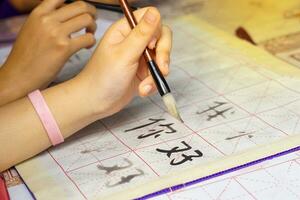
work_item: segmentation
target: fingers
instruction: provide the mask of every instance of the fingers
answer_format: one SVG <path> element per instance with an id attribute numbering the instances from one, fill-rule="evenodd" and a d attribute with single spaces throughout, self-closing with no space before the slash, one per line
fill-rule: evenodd
<path id="1" fill-rule="evenodd" d="M 54 12 L 52 15 L 55 19 L 61 22 L 67 21 L 68 20 L 72 18 L 86 13 L 87 14 L 91 15 L 94 19 L 95 18 L 96 12 L 96 8 L 93 6 L 89 4 L 82 1 L 77 1 L 73 3 L 63 7 Z"/>
<path id="2" fill-rule="evenodd" d="M 67 33 L 69 34 L 77 32 L 83 29 L 84 28 L 86 28 L 87 32 L 91 33 L 95 33 L 97 26 L 95 21 L 92 17 L 91 15 L 87 14 L 84 14 L 80 15 L 71 20 L 68 21 L 63 24 L 63 30 Z"/>
<path id="3" fill-rule="evenodd" d="M 88 33 L 74 38 L 72 38 L 71 43 L 71 53 L 74 53 L 80 50 L 80 49 L 87 48 L 91 48 L 94 44 L 95 46 L 96 40 L 93 34 L 89 33 Z"/>
<path id="4" fill-rule="evenodd" d="M 155 83 L 152 77 L 150 72 L 149 71 L 147 66 L 146 65 L 142 65 L 138 71 L 138 77 L 139 77 L 141 82 L 139 86 L 139 94 L 141 97 L 145 97 L 150 95 L 156 92 L 157 90 Z M 167 76 L 169 72 L 169 69 L 165 69 L 164 66 L 160 65 L 159 68 L 161 72 L 162 72 L 164 76 Z M 140 73 L 143 71 L 144 71 L 147 70 L 148 72 L 148 74 L 143 76 L 144 75 Z M 145 69 L 140 69 L 143 68 Z"/>
<path id="5" fill-rule="evenodd" d="M 153 78 L 150 76 L 146 77 L 140 84 L 138 89 L 139 91 L 139 95 L 142 97 L 146 97 L 154 93 L 155 91 L 156 93 L 156 87 L 154 83 Z"/>
<path id="6" fill-rule="evenodd" d="M 161 24 L 160 24 L 151 40 L 149 44 L 148 43 L 148 48 L 152 49 L 153 50 L 156 46 L 158 40 L 161 36 L 162 31 L 162 27 Z"/>
<path id="7" fill-rule="evenodd" d="M 157 30 L 160 25 L 160 14 L 156 8 L 149 8 L 146 12 L 142 19 L 136 27 L 134 28 L 120 45 L 120 49 L 123 50 L 121 54 L 127 58 L 130 58 L 133 62 L 139 59 L 139 58 L 154 36 L 157 31 Z"/>
<path id="8" fill-rule="evenodd" d="M 129 34 L 132 30 L 128 23 L 126 18 L 123 18 L 117 22 L 112 26 L 112 30 L 120 32 L 120 34 L 124 37 L 128 36 Z M 148 47 L 151 49 L 154 49 L 157 41 L 160 36 L 161 32 L 161 26 L 159 25 L 153 37 L 149 43 Z M 143 8 L 136 11 L 134 11 L 134 13 L 135 17 L 138 22 L 139 23 L 143 18 L 149 7 L 145 8 Z"/>
<path id="9" fill-rule="evenodd" d="M 166 76 L 168 75 L 170 71 L 169 67 L 170 63 L 170 55 L 172 47 L 172 32 L 170 28 L 166 26 L 163 26 L 161 36 L 157 42 L 156 49 L 156 57 L 155 59 L 158 66 L 163 75 Z M 145 59 L 141 59 L 140 62 L 140 66 L 138 70 L 138 77 L 140 77 L 140 79 L 144 79 L 146 77 L 150 75 L 147 65 L 144 60 Z"/>
<path id="10" fill-rule="evenodd" d="M 161 36 L 157 43 L 156 48 L 156 61 L 160 69 L 164 75 L 167 75 L 169 73 L 170 55 L 172 47 L 172 32 L 170 28 L 166 26 L 163 26 Z"/>
<path id="11" fill-rule="evenodd" d="M 43 0 L 41 4 L 38 6 L 38 10 L 40 10 L 42 12 L 47 13 L 54 10 L 62 5 L 63 5 L 64 1 L 65 0 Z"/>
<path id="12" fill-rule="evenodd" d="M 122 33 L 122 35 L 127 36 L 132 30 L 126 18 L 124 17 L 118 21 L 117 22 L 113 24 L 112 29 L 114 31 L 118 31 Z M 133 13 L 135 17 L 139 24 L 140 20 L 141 21 L 145 14 L 149 9 L 149 7 L 145 7 L 147 8 L 142 8 L 135 11 Z"/>

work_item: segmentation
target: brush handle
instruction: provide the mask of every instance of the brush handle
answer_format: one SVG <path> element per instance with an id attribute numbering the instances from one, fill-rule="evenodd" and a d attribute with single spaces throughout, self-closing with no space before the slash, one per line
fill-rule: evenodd
<path id="1" fill-rule="evenodd" d="M 163 96 L 171 92 L 171 91 L 168 85 L 166 80 L 161 72 L 158 67 L 155 61 L 153 60 L 147 62 L 149 70 L 152 76 L 157 87 L 158 91 L 159 92 L 161 96 Z"/>
<path id="2" fill-rule="evenodd" d="M 163 96 L 171 92 L 171 91 L 163 75 L 153 58 L 154 58 L 154 54 L 153 51 L 148 48 L 146 48 L 143 55 L 148 65 L 149 70 L 153 78 L 159 92 L 161 96 Z M 124 13 L 131 28 L 134 29 L 137 25 L 137 21 L 127 0 L 119 0 L 121 7 Z"/>
<path id="3" fill-rule="evenodd" d="M 86 2 L 94 6 L 98 9 L 102 9 L 111 11 L 121 13 L 123 13 L 122 9 L 119 5 L 109 4 L 108 4 L 97 2 L 92 1 L 88 0 L 83 0 Z M 75 2 L 75 0 L 66 0 L 65 3 L 68 4 Z M 136 10 L 139 8 L 135 7 L 131 7 L 132 10 Z"/>

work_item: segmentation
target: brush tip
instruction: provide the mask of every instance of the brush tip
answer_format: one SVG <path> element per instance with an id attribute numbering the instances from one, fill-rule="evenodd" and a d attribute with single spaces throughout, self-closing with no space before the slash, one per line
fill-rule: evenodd
<path id="1" fill-rule="evenodd" d="M 169 113 L 175 118 L 181 122 L 184 123 L 183 119 L 181 117 L 177 108 L 176 102 L 175 99 L 171 93 L 169 93 L 167 94 L 162 97 L 165 105 L 167 108 Z"/>

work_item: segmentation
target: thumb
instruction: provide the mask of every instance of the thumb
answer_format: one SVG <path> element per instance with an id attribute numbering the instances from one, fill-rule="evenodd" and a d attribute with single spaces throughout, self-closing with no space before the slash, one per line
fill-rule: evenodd
<path id="1" fill-rule="evenodd" d="M 152 7 L 147 10 L 139 23 L 130 33 L 120 45 L 120 49 L 124 50 L 123 51 L 122 54 L 126 59 L 130 58 L 130 61 L 133 62 L 138 61 L 140 57 L 153 38 L 153 37 L 157 31 L 161 24 L 161 17 L 159 12 L 156 8 Z"/>

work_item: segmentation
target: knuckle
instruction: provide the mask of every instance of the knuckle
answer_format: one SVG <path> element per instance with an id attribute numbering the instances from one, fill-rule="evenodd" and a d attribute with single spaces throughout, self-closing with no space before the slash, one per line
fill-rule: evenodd
<path id="1" fill-rule="evenodd" d="M 139 27 L 136 29 L 136 33 L 138 37 L 144 37 L 148 36 L 149 32 L 147 28 L 143 28 Z"/>
<path id="2" fill-rule="evenodd" d="M 95 13 L 96 15 L 97 10 L 95 6 L 89 3 L 85 5 L 87 5 L 87 8 L 86 8 L 88 12 L 94 15 Z"/>
<path id="3" fill-rule="evenodd" d="M 97 28 L 98 28 L 96 23 L 94 21 L 91 25 L 91 26 L 94 32 L 95 30 L 96 32 Z"/>
<path id="4" fill-rule="evenodd" d="M 55 39 L 56 40 L 58 38 L 59 32 L 56 28 L 50 28 L 49 26 L 49 31 L 48 31 L 51 38 Z"/>
<path id="5" fill-rule="evenodd" d="M 33 16 L 37 17 L 42 15 L 42 12 L 40 8 L 39 7 L 35 8 L 31 13 L 31 16 Z"/>
<path id="6" fill-rule="evenodd" d="M 87 33 L 87 39 L 90 44 L 95 44 L 96 43 L 96 39 L 93 34 L 89 33 Z"/>
<path id="7" fill-rule="evenodd" d="M 94 23 L 94 21 L 93 17 L 89 14 L 87 14 L 87 13 L 83 15 L 84 20 L 89 24 Z"/>
<path id="8" fill-rule="evenodd" d="M 50 21 L 50 17 L 46 16 L 42 16 L 40 19 L 41 25 L 47 26 L 48 25 Z"/>
<path id="9" fill-rule="evenodd" d="M 91 43 L 91 45 L 95 45 L 96 43 L 96 39 L 93 37 L 91 37 L 90 45 Z"/>
<path id="10" fill-rule="evenodd" d="M 66 39 L 58 39 L 56 43 L 56 46 L 58 50 L 64 51 L 68 51 L 70 48 L 70 41 Z"/>
<path id="11" fill-rule="evenodd" d="M 77 7 L 78 7 L 83 10 L 88 10 L 88 4 L 83 1 L 79 1 L 75 2 Z"/>

